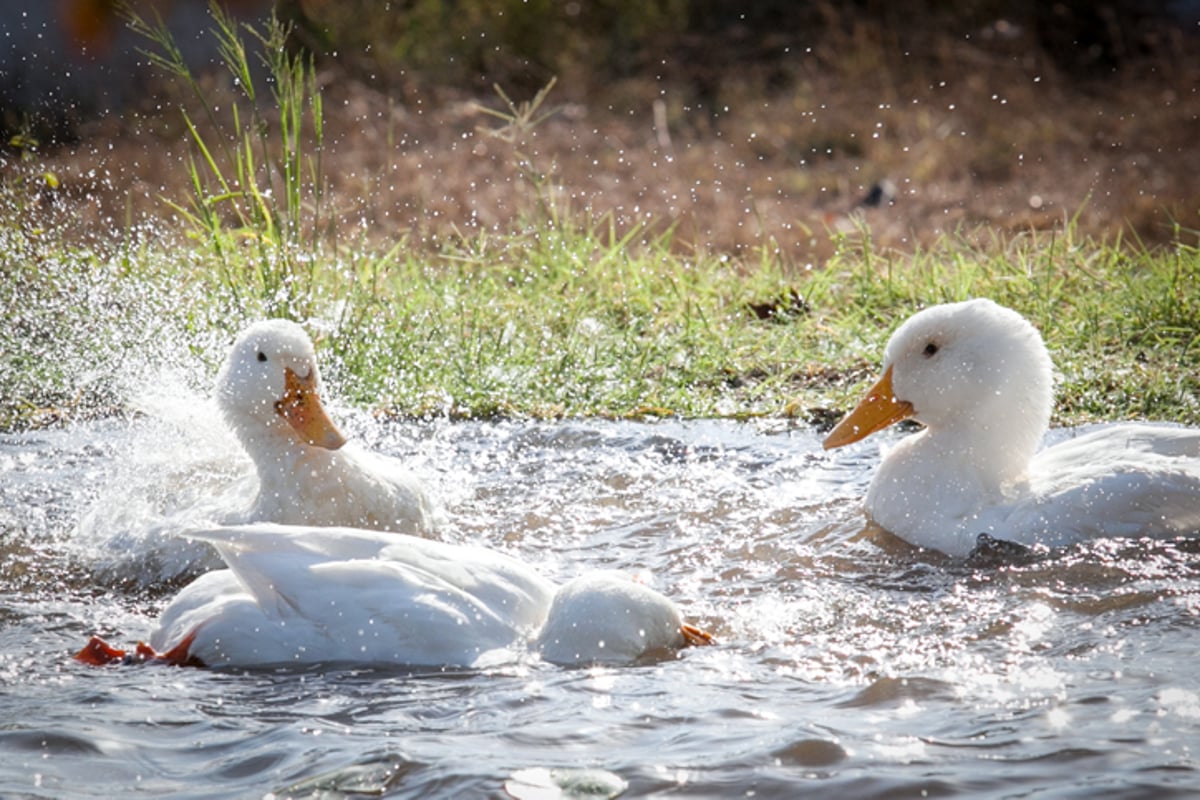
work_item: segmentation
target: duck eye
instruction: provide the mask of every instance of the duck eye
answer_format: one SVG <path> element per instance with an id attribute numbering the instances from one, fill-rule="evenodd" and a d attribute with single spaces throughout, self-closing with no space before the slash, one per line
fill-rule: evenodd
<path id="1" fill-rule="evenodd" d="M 257 360 L 260 362 L 265 362 L 268 360 L 267 355 L 262 351 L 257 352 Z"/>
<path id="2" fill-rule="evenodd" d="M 933 342 L 929 342 L 924 348 L 923 353 L 927 358 L 934 356 L 938 352 L 939 348 L 937 344 Z"/>

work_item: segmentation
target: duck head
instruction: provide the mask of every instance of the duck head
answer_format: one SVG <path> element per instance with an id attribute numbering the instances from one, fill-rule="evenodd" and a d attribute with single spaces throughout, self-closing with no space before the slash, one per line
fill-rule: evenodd
<path id="1" fill-rule="evenodd" d="M 884 351 L 882 375 L 855 409 L 834 428 L 822 443 L 826 450 L 850 444 L 905 418 L 923 423 L 931 435 L 981 449 L 999 460 L 1012 460 L 1015 469 L 1027 463 L 1047 429 L 1052 407 L 1052 363 L 1038 331 L 1016 312 L 984 298 L 930 307 L 911 317 L 894 332 Z"/>
<path id="2" fill-rule="evenodd" d="M 255 323 L 239 335 L 217 377 L 216 397 L 223 414 L 245 444 L 273 437 L 332 450 L 340 448 L 347 441 L 329 418 L 319 398 L 320 376 L 311 340 L 300 326 L 287 320 L 274 319 Z"/>

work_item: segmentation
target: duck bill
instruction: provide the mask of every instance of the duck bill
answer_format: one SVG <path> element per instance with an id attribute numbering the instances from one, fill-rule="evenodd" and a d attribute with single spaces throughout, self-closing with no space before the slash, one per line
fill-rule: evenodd
<path id="1" fill-rule="evenodd" d="M 682 635 L 686 646 L 706 646 L 716 644 L 716 639 L 712 634 L 704 630 L 690 624 L 684 623 L 681 629 Z"/>
<path id="2" fill-rule="evenodd" d="M 892 385 L 892 367 L 889 366 L 880 379 L 872 386 L 867 395 L 852 412 L 842 419 L 823 441 L 823 447 L 827 450 L 854 443 L 901 420 L 909 418 L 915 413 L 911 403 L 896 399 Z"/>
<path id="3" fill-rule="evenodd" d="M 276 412 L 288 422 L 306 444 L 336 451 L 347 441 L 330 419 L 319 399 L 315 386 L 315 372 L 302 379 L 292 369 L 285 369 L 285 394 L 275 405 Z"/>

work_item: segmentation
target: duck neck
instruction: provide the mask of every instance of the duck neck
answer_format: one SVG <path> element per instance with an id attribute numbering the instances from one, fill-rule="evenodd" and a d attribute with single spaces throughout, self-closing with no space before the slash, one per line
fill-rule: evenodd
<path id="1" fill-rule="evenodd" d="M 955 467 L 971 469 L 982 486 L 992 492 L 1002 492 L 1005 488 L 1023 480 L 1031 460 L 1039 445 L 1045 430 L 1045 423 L 1036 418 L 1036 414 L 1019 413 L 1014 415 L 981 414 L 958 418 L 949 424 L 928 427 L 925 437 L 925 447 L 940 460 Z"/>
<path id="2" fill-rule="evenodd" d="M 259 437 L 243 436 L 242 442 L 254 465 L 259 481 L 259 496 L 279 497 L 294 493 L 296 488 L 297 475 L 312 476 L 325 475 L 332 452 L 324 449 L 307 445 L 290 435 L 277 436 L 267 433 Z"/>

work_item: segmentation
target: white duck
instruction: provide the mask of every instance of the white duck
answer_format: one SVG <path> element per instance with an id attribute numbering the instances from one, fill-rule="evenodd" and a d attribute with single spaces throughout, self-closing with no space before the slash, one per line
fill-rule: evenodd
<path id="1" fill-rule="evenodd" d="M 562 664 L 625 663 L 651 651 L 712 641 L 710 636 L 682 622 L 675 605 L 655 591 L 610 572 L 585 575 L 559 588 L 521 561 L 486 549 L 348 528 L 254 525 L 193 532 L 194 537 L 214 544 L 230 568 L 205 574 L 183 589 L 165 610 L 149 645 L 140 644 L 132 656 L 95 638 L 75 657 L 91 665 L 131 659 L 204 666 L 252 666 L 341 662 L 473 667 L 497 663 L 513 646 L 527 642 L 549 662 Z"/>
<path id="2" fill-rule="evenodd" d="M 311 525 L 338 525 L 428 535 L 437 527 L 438 517 L 422 485 L 396 461 L 350 445 L 329 418 L 318 396 L 320 377 L 312 342 L 300 326 L 287 320 L 275 319 L 254 323 L 238 336 L 216 380 L 216 397 L 219 408 L 253 462 L 258 480 L 258 491 L 250 507 L 226 516 L 222 523 L 269 522 Z"/>
<path id="3" fill-rule="evenodd" d="M 913 544 L 957 556 L 969 555 L 980 533 L 1025 545 L 1059 546 L 1096 537 L 1169 537 L 1200 532 L 1200 430 L 1149 424 L 1108 424 L 1038 452 L 1052 411 L 1052 363 L 1038 331 L 1019 314 L 985 299 L 929 307 L 909 318 L 891 337 L 884 352 L 882 376 L 863 400 L 824 440 L 826 450 L 849 444 L 908 417 L 926 425 L 924 430 L 900 441 L 886 453 L 867 491 L 864 509 L 876 523 Z"/>

